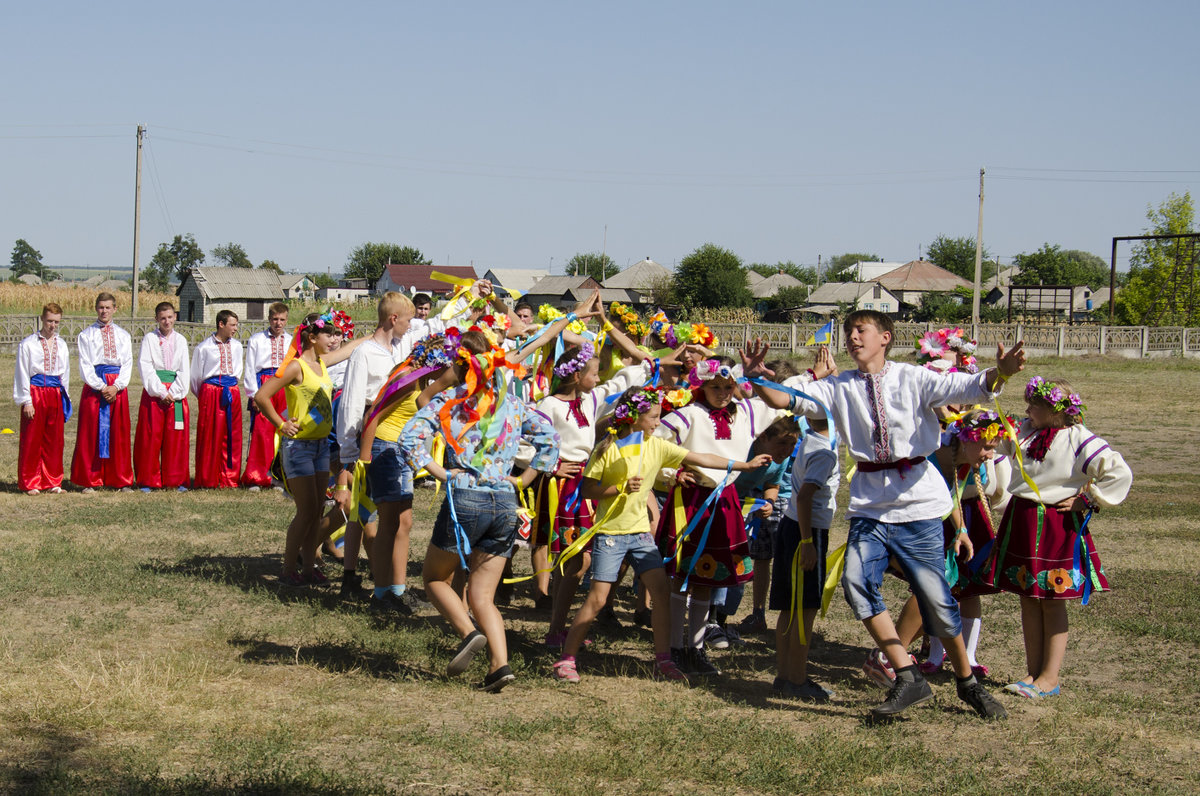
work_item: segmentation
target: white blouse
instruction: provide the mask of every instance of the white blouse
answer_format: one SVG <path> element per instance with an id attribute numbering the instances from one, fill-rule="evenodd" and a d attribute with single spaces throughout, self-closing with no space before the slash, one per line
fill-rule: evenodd
<path id="1" fill-rule="evenodd" d="M 156 330 L 145 335 L 141 344 L 139 359 L 139 368 L 145 391 L 153 398 L 169 397 L 173 400 L 178 401 L 186 399 L 189 386 L 188 379 L 190 371 L 187 342 L 185 338 L 177 332 L 172 331 L 166 339 Z M 167 370 L 176 372 L 176 378 L 168 389 L 157 375 L 157 370 Z"/>
<path id="2" fill-rule="evenodd" d="M 746 461 L 753 440 L 775 419 L 773 410 L 762 403 L 743 398 L 731 402 L 727 408 L 731 411 L 730 426 L 730 439 L 717 439 L 717 427 L 707 406 L 697 403 L 692 403 L 665 416 L 655 434 L 697 453 L 718 455 L 737 461 Z M 689 466 L 697 475 L 697 484 L 713 488 L 725 478 L 725 470 Z"/>
<path id="3" fill-rule="evenodd" d="M 1125 499 L 1132 485 L 1132 472 L 1121 455 L 1081 424 L 1058 430 L 1042 461 L 1034 461 L 1029 454 L 1029 449 L 1039 435 L 1026 419 L 1017 430 L 1025 473 L 1037 486 L 1043 503 L 1053 504 L 1082 492 L 1100 506 L 1109 507 L 1117 505 Z M 1025 480 L 1014 462 L 1007 489 L 1012 495 L 1036 501 L 1038 496 Z M 1011 457 L 1013 451 L 1013 442 L 1007 439 L 999 448 Z"/>
<path id="4" fill-rule="evenodd" d="M 267 369 L 275 370 L 282 364 L 291 343 L 291 334 L 285 331 L 275 337 L 270 336 L 266 329 L 250 336 L 245 347 L 246 360 L 243 380 L 245 396 L 252 398 L 258 389 L 257 375 L 259 371 Z"/>

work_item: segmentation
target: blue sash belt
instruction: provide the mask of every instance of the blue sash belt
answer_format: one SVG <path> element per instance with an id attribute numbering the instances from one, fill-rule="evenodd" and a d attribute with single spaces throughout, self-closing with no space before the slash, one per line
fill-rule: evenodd
<path id="1" fill-rule="evenodd" d="M 232 388 L 237 387 L 237 379 L 233 376 L 218 376 L 209 377 L 205 380 L 205 384 L 216 386 L 222 389 L 219 405 L 221 409 L 225 411 L 226 419 L 226 434 L 227 466 L 232 468 L 234 464 L 233 443 L 233 414 L 232 409 L 233 403 Z"/>
<path id="2" fill-rule="evenodd" d="M 61 378 L 57 376 L 51 376 L 43 374 L 34 374 L 31 379 L 31 386 L 55 388 L 59 390 L 61 397 L 64 421 L 69 420 L 72 414 L 72 405 L 67 391 L 63 386 Z"/>
<path id="3" fill-rule="evenodd" d="M 98 457 L 103 460 L 110 458 L 111 411 L 112 404 L 101 398 L 99 410 L 97 444 L 98 442 Z M 107 384 L 106 375 L 119 375 L 120 367 L 112 365 L 99 364 L 94 367 L 95 374 Z"/>

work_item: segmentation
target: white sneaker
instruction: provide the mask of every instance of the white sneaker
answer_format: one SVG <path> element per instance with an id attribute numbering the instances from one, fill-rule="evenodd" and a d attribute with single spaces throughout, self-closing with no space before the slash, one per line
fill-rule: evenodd
<path id="1" fill-rule="evenodd" d="M 708 623 L 705 629 L 704 640 L 706 645 L 714 649 L 728 649 L 730 645 L 729 641 L 724 629 L 719 625 L 715 623 Z"/>

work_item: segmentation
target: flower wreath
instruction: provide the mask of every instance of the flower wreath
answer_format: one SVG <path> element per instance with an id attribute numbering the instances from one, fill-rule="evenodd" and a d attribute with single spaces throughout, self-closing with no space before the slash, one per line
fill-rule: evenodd
<path id="1" fill-rule="evenodd" d="M 1054 412 L 1062 412 L 1069 416 L 1082 418 L 1084 412 L 1086 408 L 1077 392 L 1068 394 L 1056 384 L 1045 380 L 1039 376 L 1034 376 L 1027 384 L 1025 390 L 1025 398 L 1027 402 L 1039 397 L 1048 404 Z"/>
<path id="2" fill-rule="evenodd" d="M 643 414 L 659 403 L 660 390 L 656 387 L 643 386 L 639 388 L 629 396 L 618 401 L 614 409 L 614 417 L 609 432 L 616 434 L 618 426 L 630 426 L 636 423 Z"/>
<path id="3" fill-rule="evenodd" d="M 717 377 L 731 380 L 740 387 L 746 395 L 752 394 L 752 388 L 749 382 L 741 377 L 732 367 L 722 364 L 719 360 L 710 359 L 703 361 L 696 365 L 688 375 L 689 386 L 694 390 L 702 388 L 705 383 Z"/>
<path id="4" fill-rule="evenodd" d="M 409 357 L 410 365 L 414 370 L 426 367 L 440 368 L 448 366 L 456 359 L 458 349 L 461 342 L 461 335 L 457 329 L 447 330 L 445 335 L 438 333 L 431 334 L 415 343 Z"/>
<path id="5" fill-rule="evenodd" d="M 649 327 L 651 332 L 668 347 L 674 348 L 680 344 L 674 328 L 663 311 L 659 310 L 655 315 L 651 317 Z"/>
<path id="6" fill-rule="evenodd" d="M 548 304 L 543 304 L 539 306 L 538 317 L 542 324 L 549 324 L 568 316 L 560 310 Z M 568 329 L 577 334 L 583 334 L 586 330 L 586 322 L 577 319 L 568 324 Z"/>
<path id="7" fill-rule="evenodd" d="M 588 363 L 595 355 L 595 351 L 593 345 L 589 342 L 584 342 L 580 347 L 580 353 L 575 357 L 554 367 L 553 371 L 556 377 L 564 379 L 573 374 L 581 371 L 585 369 Z"/>
<path id="8" fill-rule="evenodd" d="M 511 326 L 511 319 L 506 315 L 498 315 L 488 314 L 479 318 L 469 327 L 468 331 L 476 331 L 482 333 L 493 347 L 499 346 L 505 337 L 507 331 Z"/>
<path id="9" fill-rule="evenodd" d="M 1009 433 L 999 413 L 988 411 L 983 411 L 969 421 L 962 417 L 956 423 L 955 435 L 960 441 L 967 442 L 985 441 L 989 443 L 1009 438 Z M 1008 424 L 1012 425 L 1013 421 L 1010 417 Z"/>
<path id="10" fill-rule="evenodd" d="M 624 326 L 627 333 L 638 342 L 649 332 L 649 326 L 639 318 L 638 314 L 631 308 L 615 300 L 610 307 L 612 314 L 618 318 Z"/>
<path id="11" fill-rule="evenodd" d="M 662 402 L 661 407 L 664 414 L 674 411 L 690 404 L 694 396 L 691 390 L 686 388 L 678 388 L 671 390 L 664 390 L 662 393 Z"/>
<path id="12" fill-rule="evenodd" d="M 916 340 L 917 362 L 931 369 L 948 372 L 962 370 L 972 374 L 978 372 L 977 359 L 973 356 L 977 348 L 977 341 L 966 338 L 964 330 L 960 327 L 931 330 Z M 948 352 L 956 354 L 956 364 L 947 367 L 937 365 Z"/>
<path id="13" fill-rule="evenodd" d="M 697 344 L 709 349 L 715 348 L 719 343 L 718 339 L 704 323 L 695 323 L 693 324 L 677 324 L 674 329 L 678 341 L 686 343 Z"/>
<path id="14" fill-rule="evenodd" d="M 355 326 L 354 322 L 348 313 L 340 310 L 334 310 L 331 308 L 326 314 L 333 326 L 340 331 L 344 339 L 353 339 Z"/>

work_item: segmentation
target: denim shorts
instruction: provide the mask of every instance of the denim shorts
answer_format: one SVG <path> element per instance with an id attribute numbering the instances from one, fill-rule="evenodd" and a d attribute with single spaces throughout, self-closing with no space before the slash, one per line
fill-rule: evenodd
<path id="1" fill-rule="evenodd" d="M 285 437 L 281 439 L 280 454 L 283 473 L 286 478 L 313 476 L 318 472 L 329 472 L 330 461 L 328 439 L 300 440 Z"/>
<path id="2" fill-rule="evenodd" d="M 786 508 L 786 501 L 777 501 L 772 501 L 773 509 L 771 515 L 761 519 L 753 537 L 748 539 L 749 551 L 750 558 L 755 561 L 769 561 L 774 558 L 777 543 L 776 539 L 780 521 Z"/>
<path id="3" fill-rule="evenodd" d="M 940 638 L 950 638 L 961 634 L 961 619 L 958 607 L 945 576 L 945 560 L 942 522 L 940 518 L 900 523 L 888 523 L 873 519 L 857 517 L 851 519 L 845 558 L 845 569 L 842 583 L 846 599 L 857 619 L 864 620 L 887 610 L 881 595 L 881 583 L 890 558 L 894 557 L 917 599 L 926 632 Z"/>
<path id="4" fill-rule="evenodd" d="M 459 543 L 450 515 L 449 506 L 452 497 L 458 521 L 469 542 L 471 551 L 479 551 L 492 555 L 508 558 L 511 554 L 519 522 L 516 511 L 517 505 L 515 493 L 511 489 L 501 490 L 471 489 L 456 487 L 448 492 L 436 518 L 431 540 L 433 546 L 449 552 L 458 552 Z"/>
<path id="5" fill-rule="evenodd" d="M 591 576 L 594 581 L 609 583 L 615 583 L 618 579 L 620 567 L 628 554 L 635 576 L 656 568 L 664 568 L 663 557 L 656 544 L 652 534 L 647 532 L 634 534 L 598 534 L 593 538 Z"/>
<path id="6" fill-rule="evenodd" d="M 398 443 L 375 439 L 371 448 L 372 460 L 367 470 L 367 491 L 375 503 L 389 503 L 413 499 L 413 472 L 401 454 Z"/>
<path id="7" fill-rule="evenodd" d="M 768 609 L 779 611 L 792 611 L 792 595 L 795 588 L 792 577 L 792 562 L 800 545 L 801 533 L 796 520 L 784 517 L 779 524 L 774 561 L 771 576 Z M 797 600 L 802 610 L 820 609 L 826 573 L 826 559 L 828 552 L 828 530 L 812 528 L 811 533 L 817 558 L 815 568 L 803 572 L 803 586 Z"/>

